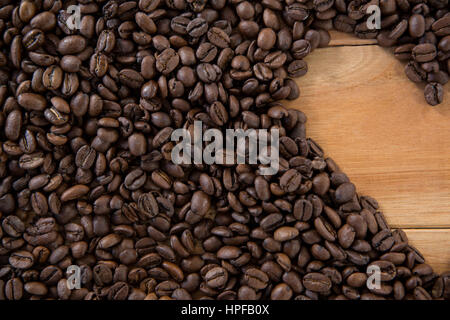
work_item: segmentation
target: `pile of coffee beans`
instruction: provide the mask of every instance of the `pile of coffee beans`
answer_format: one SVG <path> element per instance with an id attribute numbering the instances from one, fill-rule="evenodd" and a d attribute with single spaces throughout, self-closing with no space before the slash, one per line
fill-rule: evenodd
<path id="1" fill-rule="evenodd" d="M 358 37 L 364 39 L 376 39 L 379 45 L 385 47 L 395 46 L 394 53 L 395 57 L 408 62 L 405 68 L 405 73 L 410 80 L 417 83 L 427 83 L 424 91 L 425 99 L 430 105 L 434 106 L 443 102 L 443 86 L 449 81 L 450 65 L 450 27 L 449 0 L 375 0 L 370 1 L 360 0 L 353 1 L 337 0 L 315 0 L 314 3 L 334 3 L 335 7 L 329 6 L 323 11 L 315 6 L 316 15 L 327 13 L 330 20 L 324 21 L 320 20 L 318 27 L 329 29 L 333 27 L 337 30 L 345 32 L 352 32 Z M 367 9 L 374 4 L 380 8 L 382 15 L 380 26 L 381 30 L 369 29 L 367 23 Z M 313 28 L 317 24 L 315 20 L 312 24 Z"/>
<path id="2" fill-rule="evenodd" d="M 450 273 L 436 274 L 401 230 L 390 230 L 374 198 L 358 195 L 354 186 L 331 158 L 325 157 L 322 148 L 305 134 L 306 117 L 301 111 L 285 109 L 278 100 L 298 98 L 300 90 L 292 79 L 308 72 L 304 57 L 318 47 L 325 47 L 330 41 L 329 29 L 333 28 L 367 38 L 377 38 L 381 45 L 399 45 L 394 52 L 400 59 L 410 59 L 405 72 L 413 81 L 429 81 L 424 93 L 430 105 L 442 102 L 442 85 L 448 80 L 450 19 L 447 0 L 384 0 L 380 1 L 308 0 L 264 0 L 260 1 L 224 0 L 68 0 L 0 0 L 0 248 L 0 299 L 109 299 L 113 300 L 166 299 L 450 299 Z M 194 121 L 201 121 L 204 129 L 279 129 L 280 170 L 273 176 L 261 175 L 261 165 L 174 164 L 171 157 L 171 133 L 179 127 L 193 131 Z M 382 31 L 366 29 L 366 7 L 372 4 L 380 5 Z"/>

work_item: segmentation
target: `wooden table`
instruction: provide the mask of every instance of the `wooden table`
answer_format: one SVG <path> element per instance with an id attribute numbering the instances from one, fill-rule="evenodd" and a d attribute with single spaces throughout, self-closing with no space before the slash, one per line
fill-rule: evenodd
<path id="1" fill-rule="evenodd" d="M 377 199 L 390 225 L 395 228 L 404 228 L 411 243 L 419 249 L 436 272 L 450 271 L 450 84 L 444 87 L 445 102 L 436 107 L 431 107 L 424 102 L 423 87 L 409 81 L 404 74 L 404 63 L 395 59 L 391 50 L 378 47 L 373 40 L 361 40 L 345 34 L 333 32 L 330 47 L 317 49 L 306 58 L 309 68 L 308 74 L 297 80 L 301 93 L 300 98 L 295 101 L 288 102 L 287 106 L 302 110 L 308 117 L 307 134 L 323 147 L 327 155 L 333 158 L 356 185 L 360 194 L 369 195 Z"/>

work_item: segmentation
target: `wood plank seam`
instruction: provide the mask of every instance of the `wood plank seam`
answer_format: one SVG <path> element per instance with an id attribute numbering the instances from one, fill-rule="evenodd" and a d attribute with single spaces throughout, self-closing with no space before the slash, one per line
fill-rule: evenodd
<path id="1" fill-rule="evenodd" d="M 375 43 L 371 44 L 367 43 L 368 44 L 331 44 L 326 47 L 322 48 L 318 48 L 317 50 L 322 49 L 324 49 L 332 47 L 332 48 L 337 47 L 355 47 L 372 46 L 377 46 L 379 45 Z M 314 54 L 313 52 L 312 54 Z"/>
<path id="2" fill-rule="evenodd" d="M 417 86 L 409 81 L 404 74 L 405 63 L 396 59 L 391 49 L 382 48 L 375 43 L 332 32 L 332 41 L 327 48 L 319 48 L 306 58 L 311 69 L 306 76 L 295 80 L 303 89 L 301 98 L 285 105 L 302 110 L 308 116 L 307 133 L 327 151 L 327 155 L 333 157 L 356 185 L 360 194 L 371 195 L 379 201 L 380 207 L 392 229 L 401 229 L 406 232 L 411 244 L 420 250 L 429 264 L 439 273 L 450 268 L 450 180 L 449 162 L 446 150 L 450 150 L 450 143 L 447 138 L 450 133 L 450 104 L 445 103 L 436 108 L 431 108 L 423 101 L 423 94 L 415 92 Z M 348 154 L 349 142 L 358 156 Z M 349 128 L 353 129 L 351 136 L 347 135 Z M 391 141 L 386 147 L 381 141 Z M 354 133 L 365 139 L 352 137 Z M 370 155 L 371 159 L 367 162 L 365 158 Z M 380 95 L 381 90 L 387 94 Z"/>

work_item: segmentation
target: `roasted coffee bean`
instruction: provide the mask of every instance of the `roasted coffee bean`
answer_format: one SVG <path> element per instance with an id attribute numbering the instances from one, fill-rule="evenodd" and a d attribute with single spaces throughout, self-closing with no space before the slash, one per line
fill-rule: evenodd
<path id="1" fill-rule="evenodd" d="M 331 287 L 332 283 L 328 277 L 320 273 L 318 273 L 313 272 L 305 275 L 303 279 L 303 284 L 305 288 L 314 292 L 322 293 L 326 293 Z"/>
<path id="2" fill-rule="evenodd" d="M 227 283 L 228 279 L 228 273 L 226 269 L 220 267 L 216 267 L 211 269 L 207 272 L 205 276 L 205 280 L 208 286 L 212 288 L 221 288 Z"/>
<path id="3" fill-rule="evenodd" d="M 140 73 L 132 69 L 123 69 L 119 72 L 118 77 L 119 79 L 122 84 L 126 85 L 131 88 L 135 89 L 139 89 L 143 83 L 144 79 Z"/>
<path id="4" fill-rule="evenodd" d="M 178 65 L 179 63 L 179 55 L 173 49 L 169 48 L 167 48 L 167 49 L 163 51 L 157 56 L 156 61 L 156 69 L 163 74 L 166 75 L 173 71 Z"/>
<path id="5" fill-rule="evenodd" d="M 211 62 L 216 58 L 218 51 L 217 47 L 211 43 L 209 42 L 203 42 L 198 48 L 196 52 L 195 56 L 199 61 L 207 63 Z"/>
<path id="6" fill-rule="evenodd" d="M 6 299 L 11 300 L 20 300 L 23 296 L 23 282 L 19 279 L 21 278 L 12 278 L 5 283 L 5 295 Z"/>
<path id="7" fill-rule="evenodd" d="M 54 66 L 47 67 L 42 76 L 42 82 L 43 86 L 49 90 L 55 90 L 59 88 L 62 84 L 63 78 L 63 73 L 62 69 L 58 66 L 52 65 Z"/>
<path id="8" fill-rule="evenodd" d="M 372 240 L 372 245 L 376 250 L 381 251 L 385 251 L 389 250 L 392 246 L 394 242 L 391 231 L 386 229 L 381 231 L 374 236 Z"/>
<path id="9" fill-rule="evenodd" d="M 145 183 L 147 176 L 145 172 L 140 169 L 136 169 L 132 171 L 125 177 L 124 182 L 124 186 L 128 189 L 132 191 L 139 189 Z"/>
<path id="10" fill-rule="evenodd" d="M 21 112 L 18 110 L 12 110 L 8 115 L 5 122 L 5 129 L 4 127 L 5 136 L 10 140 L 14 141 L 19 139 L 23 120 Z"/>
<path id="11" fill-rule="evenodd" d="M 108 292 L 108 300 L 126 300 L 129 295 L 129 286 L 126 282 L 118 281 L 120 282 L 116 282 L 113 286 L 112 285 Z"/>
<path id="12" fill-rule="evenodd" d="M 79 168 L 84 169 L 89 169 L 94 163 L 96 156 L 96 151 L 92 148 L 86 145 L 79 149 L 75 157 L 75 163 Z"/>
<path id="13" fill-rule="evenodd" d="M 437 36 L 445 36 L 449 35 L 449 31 L 450 19 L 447 13 L 446 15 L 440 18 L 433 23 L 431 27 L 434 32 Z"/>
<path id="14" fill-rule="evenodd" d="M 428 84 L 427 84 L 424 91 L 425 99 L 427 103 L 433 106 L 440 104 L 443 100 L 443 91 L 444 93 L 443 86 L 439 83 L 432 82 Z"/>
<path id="15" fill-rule="evenodd" d="M 314 220 L 314 224 L 317 231 L 323 238 L 329 241 L 334 242 L 336 238 L 336 232 L 333 228 L 324 218 L 320 217 L 319 217 Z"/>
<path id="16" fill-rule="evenodd" d="M 136 22 L 139 27 L 145 32 L 149 34 L 152 34 L 156 32 L 156 26 L 154 22 L 149 15 L 147 15 L 142 12 L 137 12 L 135 16 Z"/>
<path id="17" fill-rule="evenodd" d="M 60 54 L 65 55 L 76 54 L 82 52 L 86 47 L 86 40 L 84 37 L 77 35 L 73 35 L 71 36 L 67 36 L 62 39 L 59 41 L 57 50 Z"/>
<path id="18" fill-rule="evenodd" d="M 159 213 L 159 206 L 157 201 L 152 193 L 145 193 L 141 195 L 140 194 L 138 201 L 138 206 L 139 210 L 143 216 L 143 217 L 148 218 L 152 218 L 158 215 Z"/>
<path id="19" fill-rule="evenodd" d="M 225 107 L 224 106 L 221 102 L 217 101 L 210 106 L 210 110 L 209 113 L 212 121 L 216 124 L 220 126 L 225 125 L 228 121 L 228 114 Z"/>
<path id="20" fill-rule="evenodd" d="M 108 69 L 109 64 L 108 63 L 107 56 L 102 53 L 97 52 L 92 57 L 91 56 L 89 68 L 90 67 L 89 71 L 99 77 L 103 77 L 106 73 Z"/>
<path id="21" fill-rule="evenodd" d="M 379 268 L 381 273 L 380 276 L 381 281 L 389 281 L 393 280 L 396 276 L 397 275 L 396 268 L 392 262 L 379 260 L 372 263 L 368 266 L 375 266 Z"/>
<path id="22" fill-rule="evenodd" d="M 405 73 L 406 75 L 411 81 L 416 82 L 420 82 L 425 80 L 426 78 L 426 72 L 422 69 L 418 63 L 414 61 L 410 61 L 405 67 Z"/>
<path id="23" fill-rule="evenodd" d="M 230 43 L 230 39 L 228 35 L 227 35 L 225 31 L 217 27 L 211 27 L 207 33 L 208 40 L 213 44 L 220 48 L 224 48 L 228 47 Z"/>
<path id="24" fill-rule="evenodd" d="M 355 238 L 356 233 L 352 226 L 345 224 L 339 229 L 338 233 L 338 237 L 340 245 L 344 248 L 349 248 L 352 244 Z"/>
<path id="25" fill-rule="evenodd" d="M 47 103 L 44 97 L 38 94 L 30 93 L 23 93 L 18 96 L 17 101 L 23 108 L 29 111 L 42 111 L 46 108 Z"/>
<path id="26" fill-rule="evenodd" d="M 13 215 L 10 215 L 4 218 L 2 222 L 2 228 L 5 233 L 12 237 L 19 237 L 25 230 L 25 226 L 23 222 L 18 217 Z"/>
<path id="27" fill-rule="evenodd" d="M 325 173 L 321 173 L 316 176 L 313 180 L 313 191 L 320 196 L 322 196 L 326 194 L 329 189 L 330 185 L 330 180 L 327 174 Z"/>
<path id="28" fill-rule="evenodd" d="M 34 263 L 34 256 L 29 252 L 21 250 L 22 251 L 17 251 L 12 253 L 9 258 L 9 262 L 14 268 L 21 269 L 28 269 L 32 267 Z"/>
<path id="29" fill-rule="evenodd" d="M 208 30 L 208 24 L 206 20 L 202 18 L 198 18 L 191 20 L 186 27 L 186 30 L 188 34 L 192 37 L 200 37 L 205 34 Z"/>
<path id="30" fill-rule="evenodd" d="M 412 49 L 412 58 L 414 59 L 418 62 L 427 62 L 431 61 L 436 57 L 437 51 L 435 46 L 434 45 L 429 43 L 424 43 L 426 44 L 420 44 L 416 46 Z"/>
<path id="31" fill-rule="evenodd" d="M 338 14 L 333 20 L 333 25 L 336 30 L 349 33 L 354 31 L 355 25 L 356 25 L 356 21 L 350 17 L 342 14 Z"/>
<path id="32" fill-rule="evenodd" d="M 261 29 L 258 35 L 257 42 L 258 47 L 264 50 L 269 50 L 273 48 L 275 44 L 277 39 L 276 34 L 274 30 L 270 28 L 264 28 L 262 29 Z"/>
<path id="33" fill-rule="evenodd" d="M 40 282 L 26 282 L 24 286 L 24 290 L 28 293 L 33 295 L 42 296 L 46 295 L 48 291 L 47 287 L 42 283 Z"/>
<path id="34" fill-rule="evenodd" d="M 188 18 L 181 16 L 176 16 L 178 17 L 174 17 L 171 21 L 171 29 L 175 32 L 179 34 L 183 35 L 187 34 L 187 27 L 190 21 Z"/>
<path id="35" fill-rule="evenodd" d="M 274 239 L 281 242 L 291 240 L 298 236 L 299 232 L 296 228 L 284 226 L 277 229 L 274 233 Z"/>
<path id="36" fill-rule="evenodd" d="M 415 45 L 413 44 L 404 44 L 406 45 L 401 45 L 396 47 L 394 51 L 394 55 L 397 59 L 402 60 L 409 60 L 411 57 L 411 52 L 413 47 L 414 49 Z"/>
<path id="37" fill-rule="evenodd" d="M 339 203 L 343 203 L 347 202 L 351 200 L 355 194 L 355 186 L 351 183 L 343 183 L 336 189 L 335 196 L 337 202 Z"/>
<path id="38" fill-rule="evenodd" d="M 411 37 L 416 38 L 420 37 L 424 34 L 425 30 L 425 20 L 423 16 L 419 14 L 413 14 L 409 19 L 409 33 Z"/>
<path id="39" fill-rule="evenodd" d="M 291 169 L 287 171 L 286 171 L 280 179 L 280 187 L 287 192 L 292 192 L 296 191 L 299 187 L 301 183 L 302 178 L 300 173 L 296 170 L 295 169 Z"/>
<path id="40" fill-rule="evenodd" d="M 73 200 L 80 198 L 89 192 L 90 190 L 88 186 L 79 184 L 69 188 L 63 192 L 60 198 L 62 202 Z"/>
<path id="41" fill-rule="evenodd" d="M 266 288 L 269 280 L 269 278 L 266 273 L 258 269 L 254 268 L 250 268 L 245 271 L 244 278 L 245 283 L 250 287 L 256 290 L 260 290 Z"/>
<path id="42" fill-rule="evenodd" d="M 142 133 L 134 133 L 128 137 L 128 144 L 130 152 L 133 156 L 141 156 L 145 154 L 147 150 L 147 141 Z"/>
<path id="43" fill-rule="evenodd" d="M 285 283 L 280 283 L 273 288 L 271 292 L 271 297 L 270 295 L 271 300 L 290 300 L 293 294 L 293 292 L 289 285 L 288 285 Z"/>
<path id="44" fill-rule="evenodd" d="M 222 75 L 222 73 L 220 69 L 217 65 L 207 64 L 209 63 L 202 63 L 204 64 L 199 64 L 197 67 L 197 74 L 201 81 L 208 83 L 217 82 L 215 81 L 219 80 Z"/>
<path id="45" fill-rule="evenodd" d="M 303 60 L 293 60 L 289 65 L 287 69 L 289 76 L 294 77 L 300 77 L 306 74 L 308 69 L 306 62 Z"/>

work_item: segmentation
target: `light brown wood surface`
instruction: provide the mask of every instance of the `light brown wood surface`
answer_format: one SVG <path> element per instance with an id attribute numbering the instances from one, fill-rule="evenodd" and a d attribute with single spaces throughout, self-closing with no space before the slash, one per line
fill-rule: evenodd
<path id="1" fill-rule="evenodd" d="M 404 64 L 393 57 L 392 50 L 374 45 L 374 41 L 361 40 L 333 31 L 330 47 L 317 49 L 306 58 L 310 70 L 304 77 L 297 79 L 301 93 L 299 99 L 285 104 L 301 110 L 308 116 L 307 133 L 324 148 L 327 155 L 333 158 L 356 185 L 360 194 L 369 195 L 377 199 L 391 227 L 404 228 L 413 245 L 419 248 L 429 263 L 439 272 L 450 270 L 450 84 L 444 87 L 445 102 L 435 108 L 427 105 L 423 96 L 423 87 L 409 81 L 404 74 Z"/>

